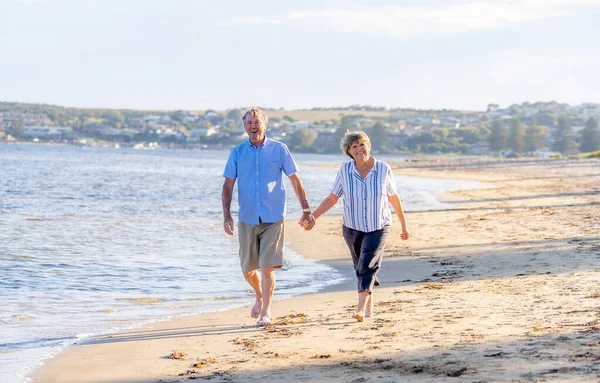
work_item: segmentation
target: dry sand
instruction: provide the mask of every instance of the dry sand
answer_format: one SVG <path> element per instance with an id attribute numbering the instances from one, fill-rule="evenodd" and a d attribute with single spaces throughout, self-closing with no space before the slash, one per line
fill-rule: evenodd
<path id="1" fill-rule="evenodd" d="M 46 363 L 34 382 L 111 382 L 118 383 L 167 382 L 209 379 L 213 382 L 600 382 L 600 160 L 467 160 L 461 159 L 394 164 L 395 173 L 401 175 L 485 181 L 490 188 L 453 192 L 441 197 L 456 204 L 451 210 L 406 213 L 412 239 L 401 242 L 398 221 L 394 224 L 380 276 L 383 285 L 375 291 L 375 318 L 359 324 L 350 318 L 356 299 L 355 282 L 351 279 L 324 292 L 274 302 L 275 325 L 268 328 L 256 328 L 247 308 L 175 319 L 139 330 L 97 338 L 75 346 Z M 305 232 L 291 221 L 286 227 L 289 242 L 297 252 L 333 266 L 349 276 L 353 273 L 350 258 L 340 234 L 340 217 L 326 215 L 312 232 Z M 173 351 L 184 353 L 180 359 L 168 358 Z"/>

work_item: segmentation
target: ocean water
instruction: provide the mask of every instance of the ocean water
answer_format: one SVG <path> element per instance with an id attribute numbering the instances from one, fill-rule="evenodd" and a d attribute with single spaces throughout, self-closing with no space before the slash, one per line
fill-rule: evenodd
<path id="1" fill-rule="evenodd" d="M 91 335 L 126 329 L 175 316 L 228 309 L 253 303 L 253 298 L 239 269 L 236 237 L 227 236 L 222 230 L 221 189 L 223 168 L 229 153 L 221 151 L 108 149 L 65 146 L 0 144 L 0 383 L 22 383 L 46 359 L 79 340 Z M 284 269 L 278 273 L 276 300 L 315 291 L 353 276 L 340 275 L 328 266 L 308 260 L 286 248 Z M 405 210 L 440 209 L 450 207 L 434 198 L 436 192 L 481 187 L 479 183 L 400 177 L 396 178 Z M 348 160 L 342 155 L 319 155 L 295 154 L 301 175 L 313 208 L 328 194 L 338 169 L 323 164 L 340 164 Z M 299 205 L 288 182 L 288 218 L 300 216 Z M 341 204 L 328 214 L 342 213 Z M 402 158 L 381 157 L 389 161 L 402 161 Z M 235 198 L 231 210 L 238 211 Z"/>

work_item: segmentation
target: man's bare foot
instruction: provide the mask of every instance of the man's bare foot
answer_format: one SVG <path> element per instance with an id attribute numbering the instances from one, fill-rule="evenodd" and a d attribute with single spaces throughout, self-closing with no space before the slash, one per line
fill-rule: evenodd
<path id="1" fill-rule="evenodd" d="M 271 318 L 270 319 L 271 315 L 269 311 L 268 313 L 261 313 L 260 318 L 257 322 L 257 325 L 260 326 L 268 326 L 272 325 Z"/>
<path id="2" fill-rule="evenodd" d="M 368 298 L 365 310 L 365 314 L 364 317 L 366 318 L 370 318 L 373 316 L 374 308 L 374 301 L 372 295 L 372 293 Z"/>
<path id="3" fill-rule="evenodd" d="M 361 312 L 357 312 L 351 317 L 357 320 L 359 322 L 363 322 L 365 317 L 364 312 L 360 311 Z"/>
<path id="4" fill-rule="evenodd" d="M 262 306 L 262 300 L 257 298 L 255 304 L 251 310 L 251 318 L 257 318 L 259 317 Z"/>

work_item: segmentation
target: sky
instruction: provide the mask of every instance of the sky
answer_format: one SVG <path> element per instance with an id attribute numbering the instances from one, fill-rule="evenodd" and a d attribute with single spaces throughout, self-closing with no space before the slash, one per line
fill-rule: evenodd
<path id="1" fill-rule="evenodd" d="M 291 109 L 364 105 L 396 108 L 484 110 L 490 102 L 505 107 L 518 102 L 555 101 L 575 104 L 600 101 L 600 0 L 475 0 L 443 1 L 432 0 L 390 1 L 335 0 L 329 1 L 227 0 L 0 0 L 0 101 L 42 103 L 73 107 L 161 110 L 218 110 L 254 106 Z"/>

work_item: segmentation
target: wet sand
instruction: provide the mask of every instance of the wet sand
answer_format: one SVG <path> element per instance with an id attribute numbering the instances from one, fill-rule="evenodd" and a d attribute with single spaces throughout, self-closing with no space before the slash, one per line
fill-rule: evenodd
<path id="1" fill-rule="evenodd" d="M 375 317 L 360 324 L 351 318 L 356 302 L 355 281 L 351 279 L 326 291 L 273 302 L 274 326 L 259 328 L 249 316 L 250 307 L 175 319 L 125 333 L 97 337 L 73 347 L 48 362 L 34 378 L 34 382 L 112 382 L 127 383 L 188 381 L 194 379 L 216 382 L 544 382 L 599 382 L 600 374 L 600 160 L 484 160 L 466 159 L 435 159 L 393 164 L 396 175 L 485 181 L 488 188 L 448 193 L 439 197 L 455 204 L 451 210 L 408 212 L 406 216 L 412 238 L 401 242 L 399 224 L 395 219 L 380 276 L 383 285 L 375 290 Z M 305 232 L 291 219 L 286 227 L 287 239 L 294 250 L 307 257 L 327 263 L 349 276 L 353 274 L 351 261 L 340 233 L 340 216 L 324 216 L 312 232 Z"/>

